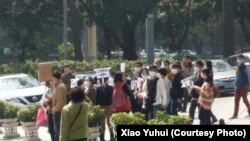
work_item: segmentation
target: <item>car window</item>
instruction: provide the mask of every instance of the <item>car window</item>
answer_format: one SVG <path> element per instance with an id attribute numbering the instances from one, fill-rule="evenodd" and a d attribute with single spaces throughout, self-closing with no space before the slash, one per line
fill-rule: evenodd
<path id="1" fill-rule="evenodd" d="M 213 62 L 213 71 L 216 72 L 221 72 L 230 71 L 234 70 L 229 64 L 224 61 L 215 61 L 217 62 Z"/>
<path id="2" fill-rule="evenodd" d="M 233 66 L 237 66 L 237 57 L 231 57 L 230 59 L 229 57 L 227 61 L 229 65 Z"/>
<path id="3" fill-rule="evenodd" d="M 9 90 L 22 89 L 27 88 L 36 87 L 40 85 L 38 81 L 35 79 L 31 77 L 15 77 L 11 78 L 8 78 L 0 79 L 0 90 Z"/>

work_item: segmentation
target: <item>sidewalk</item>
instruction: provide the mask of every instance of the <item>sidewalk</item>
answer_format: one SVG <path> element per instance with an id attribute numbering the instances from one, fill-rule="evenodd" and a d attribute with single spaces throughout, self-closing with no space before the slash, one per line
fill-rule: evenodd
<path id="1" fill-rule="evenodd" d="M 250 125 L 250 117 L 246 117 L 248 114 L 247 109 L 245 105 L 241 99 L 239 113 L 238 117 L 240 118 L 231 120 L 228 119 L 232 116 L 234 105 L 234 97 L 232 96 L 228 97 L 216 98 L 212 108 L 213 113 L 215 114 L 218 119 L 224 119 L 227 125 Z M 40 137 L 42 141 L 51 141 L 50 136 L 47 130 L 47 128 L 40 128 L 39 131 L 39 137 Z M 20 137 L 15 139 L 9 139 L 9 141 L 22 141 L 24 138 L 24 129 L 23 131 L 22 127 L 18 127 L 18 132 L 20 135 Z M 198 113 L 198 109 L 197 108 L 195 115 L 194 125 L 199 125 Z M 110 139 L 109 132 L 110 131 L 106 131 L 105 136 L 105 140 L 109 140 Z M 188 115 L 188 113 L 187 112 L 185 113 L 180 113 L 180 115 Z M 0 140 L 5 140 L 2 138 L 3 134 L 0 134 Z M 249 94 L 248 99 L 250 99 L 250 95 Z M 189 104 L 187 110 L 188 112 L 189 106 Z M 3 131 L 3 130 L 1 127 L 0 129 Z"/>

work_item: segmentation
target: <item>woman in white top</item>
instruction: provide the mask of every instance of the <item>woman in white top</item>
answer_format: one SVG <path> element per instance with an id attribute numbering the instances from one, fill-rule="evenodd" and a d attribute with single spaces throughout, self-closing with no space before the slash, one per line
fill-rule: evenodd
<path id="1" fill-rule="evenodd" d="M 172 86 L 171 81 L 165 76 L 167 76 L 167 72 L 166 68 L 160 68 L 158 71 L 160 75 L 160 78 L 157 83 L 157 88 L 156 99 L 156 103 L 160 104 L 162 108 L 166 110 L 166 106 L 167 106 L 170 99 L 170 90 Z"/>

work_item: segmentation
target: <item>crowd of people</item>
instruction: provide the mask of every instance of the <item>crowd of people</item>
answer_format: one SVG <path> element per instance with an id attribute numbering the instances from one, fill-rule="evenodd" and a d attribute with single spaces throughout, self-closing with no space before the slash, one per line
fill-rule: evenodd
<path id="1" fill-rule="evenodd" d="M 208 60 L 200 60 L 193 63 L 189 56 L 184 56 L 182 63 L 171 63 L 167 60 L 156 59 L 153 65 L 145 66 L 140 62 L 135 62 L 133 70 L 133 74 L 129 76 L 121 72 L 117 72 L 114 76 L 114 85 L 110 86 L 107 78 L 100 79 L 88 77 L 78 80 L 76 88 L 70 88 L 70 80 L 73 76 L 69 66 L 64 66 L 63 73 L 57 72 L 53 73 L 51 81 L 47 82 L 47 86 L 50 88 L 43 103 L 47 110 L 49 124 L 48 126 L 52 141 L 82 141 L 87 140 L 88 134 L 88 125 L 87 116 L 89 109 L 92 105 L 100 105 L 105 111 L 105 119 L 103 119 L 100 131 L 100 140 L 104 141 L 104 134 L 106 129 L 110 131 L 111 141 L 114 136 L 111 128 L 110 119 L 113 113 L 122 112 L 132 113 L 139 112 L 145 114 L 146 120 L 154 119 L 158 110 L 164 111 L 169 115 L 178 115 L 179 112 L 189 112 L 189 115 L 193 121 L 198 108 L 198 116 L 201 125 L 210 125 L 218 121 L 216 117 L 211 110 L 214 100 L 217 96 L 218 90 L 213 83 L 213 73 L 212 62 Z M 235 99 L 235 106 L 232 118 L 237 118 L 239 103 L 241 96 L 246 105 L 250 115 L 250 108 L 247 96 L 249 85 L 246 69 L 244 62 L 244 56 L 238 56 L 238 66 L 236 70 Z M 191 80 L 192 84 L 185 87 L 183 85 L 183 80 Z M 186 108 L 189 101 L 190 103 L 189 109 Z M 108 129 L 104 128 L 107 121 Z"/>

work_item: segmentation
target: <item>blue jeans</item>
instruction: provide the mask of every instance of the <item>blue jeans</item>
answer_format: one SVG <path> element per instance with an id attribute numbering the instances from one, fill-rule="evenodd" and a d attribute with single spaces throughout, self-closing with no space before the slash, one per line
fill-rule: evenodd
<path id="1" fill-rule="evenodd" d="M 48 129 L 51 137 L 51 141 L 54 141 L 54 128 L 53 115 L 51 114 L 46 115 L 48 116 Z"/>
<path id="2" fill-rule="evenodd" d="M 172 115 L 178 115 L 177 109 L 178 105 L 177 103 L 177 99 L 171 99 L 168 104 L 167 107 L 167 114 Z"/>
<path id="3" fill-rule="evenodd" d="M 60 129 L 60 123 L 61 117 L 61 113 L 57 113 L 53 115 L 54 129 L 54 141 L 59 141 Z"/>

